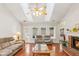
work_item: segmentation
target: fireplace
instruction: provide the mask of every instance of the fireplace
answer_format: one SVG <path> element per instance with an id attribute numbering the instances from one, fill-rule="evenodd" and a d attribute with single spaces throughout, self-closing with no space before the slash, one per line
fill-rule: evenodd
<path id="1" fill-rule="evenodd" d="M 79 50 L 79 37 L 72 37 L 72 48 L 74 48 Z"/>

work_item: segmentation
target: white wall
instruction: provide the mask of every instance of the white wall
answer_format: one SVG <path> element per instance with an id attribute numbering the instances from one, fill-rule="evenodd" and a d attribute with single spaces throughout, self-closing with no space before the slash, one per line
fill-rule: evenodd
<path id="1" fill-rule="evenodd" d="M 32 37 L 33 32 L 32 34 L 32 28 L 35 28 L 33 27 L 38 28 L 38 35 L 42 34 L 41 33 L 41 28 L 44 27 L 46 28 L 46 35 L 49 35 L 50 33 L 49 27 L 50 29 L 50 27 L 54 27 L 55 28 L 55 32 L 56 32 L 56 26 L 50 22 L 45 22 L 41 23 L 27 23 L 25 27 L 24 25 L 24 38 L 26 41 L 27 42 L 33 43 L 34 41 L 34 39 Z M 54 39 L 56 39 L 56 34 L 55 34 Z M 27 38 L 27 36 L 28 36 L 28 37 Z M 57 40 L 56 41 L 57 43 Z"/>
<path id="2" fill-rule="evenodd" d="M 60 23 L 61 24 L 57 26 L 60 28 L 65 28 L 65 33 L 67 41 L 68 39 L 68 35 L 79 35 L 78 33 L 73 33 L 67 32 L 66 28 L 67 29 L 71 29 L 75 24 L 79 24 L 79 4 L 73 4 L 69 11 L 68 12 L 64 17 L 62 20 L 64 20 Z"/>
<path id="3" fill-rule="evenodd" d="M 8 9 L 5 8 L 3 4 L 0 4 L 0 38 L 3 37 L 9 37 L 14 35 L 17 31 L 21 31 L 20 23 L 17 21 L 15 17 L 13 17 L 13 14 L 12 16 Z"/>

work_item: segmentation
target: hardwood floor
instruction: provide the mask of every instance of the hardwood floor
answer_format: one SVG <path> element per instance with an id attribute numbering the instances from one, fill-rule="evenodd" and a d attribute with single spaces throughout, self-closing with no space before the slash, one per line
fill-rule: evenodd
<path id="1" fill-rule="evenodd" d="M 28 43 L 30 44 L 25 44 L 25 48 L 21 49 L 15 56 L 33 56 L 32 53 L 32 48 L 36 45 L 32 43 Z M 58 44 L 49 44 L 47 45 L 49 50 L 50 50 L 54 49 L 52 48 L 55 47 L 55 53 L 51 55 L 54 56 L 67 56 L 67 54 L 62 51 L 60 51 L 60 45 Z"/>

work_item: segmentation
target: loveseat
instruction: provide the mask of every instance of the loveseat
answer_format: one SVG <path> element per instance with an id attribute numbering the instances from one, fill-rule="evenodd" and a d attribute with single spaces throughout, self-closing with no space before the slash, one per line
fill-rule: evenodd
<path id="1" fill-rule="evenodd" d="M 12 56 L 16 54 L 17 52 L 23 48 L 25 43 L 24 44 L 24 40 L 17 40 L 17 41 L 12 38 L 13 37 L 10 37 L 6 38 L 0 38 L 0 56 Z"/>

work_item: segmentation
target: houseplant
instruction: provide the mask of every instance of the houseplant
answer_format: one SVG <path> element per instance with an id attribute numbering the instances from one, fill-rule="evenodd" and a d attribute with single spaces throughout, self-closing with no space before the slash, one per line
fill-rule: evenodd
<path id="1" fill-rule="evenodd" d="M 67 43 L 69 42 L 62 40 L 60 41 L 63 46 L 67 47 Z"/>

